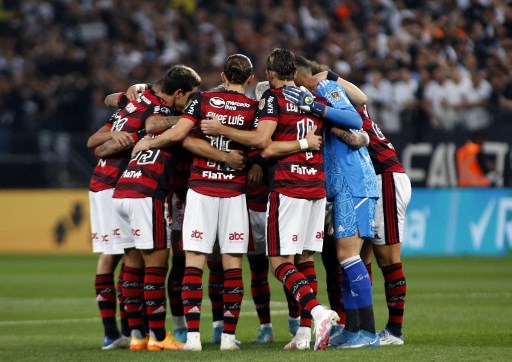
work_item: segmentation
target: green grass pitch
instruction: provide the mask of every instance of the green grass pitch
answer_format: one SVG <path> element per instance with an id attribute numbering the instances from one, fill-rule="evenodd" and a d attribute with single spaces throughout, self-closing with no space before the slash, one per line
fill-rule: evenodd
<path id="1" fill-rule="evenodd" d="M 390 346 L 365 350 L 328 350 L 324 352 L 302 351 L 283 351 L 283 346 L 291 339 L 287 332 L 287 313 L 285 299 L 281 285 L 271 276 L 273 322 L 277 343 L 257 347 L 249 342 L 257 335 L 258 323 L 250 295 L 248 267 L 244 264 L 245 297 L 236 337 L 242 341 L 241 351 L 222 352 L 208 343 L 211 333 L 211 318 L 210 305 L 205 294 L 201 327 L 203 343 L 203 352 L 158 352 L 102 351 L 100 347 L 102 340 L 102 329 L 94 297 L 94 278 L 96 259 L 95 255 L 77 256 L 38 256 L 0 255 L 0 361 L 166 361 L 173 360 L 218 361 L 395 361 L 512 361 L 512 256 L 496 258 L 453 257 L 435 258 L 404 258 L 404 264 L 408 287 L 404 333 L 407 343 L 403 346 Z M 377 328 L 382 328 L 387 318 L 380 271 L 374 262 L 374 299 Z M 319 281 L 319 300 L 327 305 L 324 271 L 319 257 L 316 262 Z"/>

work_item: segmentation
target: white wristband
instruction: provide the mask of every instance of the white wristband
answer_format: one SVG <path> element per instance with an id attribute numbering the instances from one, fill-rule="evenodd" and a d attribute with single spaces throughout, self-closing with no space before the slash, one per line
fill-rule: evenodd
<path id="1" fill-rule="evenodd" d="M 309 147 L 309 145 L 307 139 L 302 138 L 304 139 L 300 139 L 298 140 L 300 147 L 300 149 L 303 151 L 308 149 Z"/>

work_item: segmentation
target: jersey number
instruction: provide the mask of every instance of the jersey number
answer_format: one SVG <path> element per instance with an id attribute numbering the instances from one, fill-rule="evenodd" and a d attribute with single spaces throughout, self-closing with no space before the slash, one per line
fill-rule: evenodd
<path id="1" fill-rule="evenodd" d="M 297 140 L 299 140 L 305 138 L 307 134 L 314 126 L 314 121 L 308 118 L 305 118 L 297 122 Z M 313 157 L 313 152 L 311 151 L 306 151 L 306 160 L 308 160 Z"/>
<path id="2" fill-rule="evenodd" d="M 232 141 L 222 135 L 218 136 L 207 136 L 210 140 L 211 146 L 225 152 L 230 152 L 229 143 Z M 223 163 L 215 162 L 217 161 L 207 160 L 207 166 L 216 169 L 220 171 L 235 171 Z"/>

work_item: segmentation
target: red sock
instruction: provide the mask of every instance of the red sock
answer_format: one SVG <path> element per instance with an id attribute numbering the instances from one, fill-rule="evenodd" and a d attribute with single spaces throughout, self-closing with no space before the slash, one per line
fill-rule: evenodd
<path id="1" fill-rule="evenodd" d="M 243 298 L 244 291 L 243 288 L 242 269 L 238 268 L 226 270 L 224 273 L 224 293 L 223 297 L 224 303 L 223 312 L 224 324 L 224 328 L 223 332 L 229 334 L 235 334 L 236 328 L 239 318 L 241 305 Z"/>
<path id="2" fill-rule="evenodd" d="M 296 265 L 298 271 L 304 275 L 311 287 L 316 296 L 318 289 L 318 285 L 316 276 L 316 272 L 314 268 L 314 261 L 306 261 L 306 262 Z M 300 326 L 303 327 L 311 327 L 312 323 L 312 316 L 307 310 L 301 309 L 300 315 L 301 313 Z"/>
<path id="3" fill-rule="evenodd" d="M 119 332 L 117 328 L 115 316 L 116 316 L 116 290 L 114 284 L 113 272 L 109 274 L 97 274 L 95 278 L 96 299 L 97 301 L 104 328 L 104 334 L 110 338 L 116 338 L 119 336 Z"/>
<path id="4" fill-rule="evenodd" d="M 184 306 L 184 312 L 186 319 L 188 330 L 190 332 L 199 332 L 200 322 L 201 305 L 203 296 L 202 277 L 203 272 L 201 269 L 193 267 L 186 267 L 185 269 L 182 287 L 182 298 Z"/>
<path id="5" fill-rule="evenodd" d="M 271 323 L 270 308 L 270 299 L 271 293 L 268 281 L 268 275 L 269 267 L 268 258 L 263 258 L 259 257 L 254 259 L 250 256 L 248 256 L 251 273 L 251 293 L 257 312 L 260 324 L 266 324 Z"/>
<path id="6" fill-rule="evenodd" d="M 290 293 L 287 289 L 285 285 L 283 285 L 283 287 L 287 301 L 288 305 L 288 313 L 290 318 L 299 318 L 300 316 L 300 308 L 299 304 Z"/>
<path id="7" fill-rule="evenodd" d="M 129 327 L 125 309 L 124 300 L 122 292 L 122 286 L 124 279 L 124 270 L 125 266 L 124 263 L 121 266 L 118 277 L 117 284 L 117 297 L 119 305 L 120 318 L 121 322 L 121 333 L 125 336 L 130 336 L 130 329 Z"/>
<path id="8" fill-rule="evenodd" d="M 146 328 L 144 327 L 143 316 L 143 289 L 144 271 L 141 269 L 125 266 L 123 277 L 124 279 L 122 290 L 127 318 L 131 330 L 139 330 L 143 337 L 145 334 Z"/>
<path id="9" fill-rule="evenodd" d="M 167 288 L 171 313 L 174 316 L 184 316 L 183 305 L 181 297 L 181 287 L 184 275 L 185 265 L 185 255 L 175 256 L 173 254 L 172 261 L 172 267 L 169 273 Z"/>
<path id="10" fill-rule="evenodd" d="M 144 274 L 144 298 L 150 331 L 152 332 L 157 340 L 161 341 L 165 339 L 166 297 L 166 293 L 165 282 L 168 269 L 163 267 L 146 267 Z"/>
<path id="11" fill-rule="evenodd" d="M 301 307 L 309 312 L 316 306 L 320 304 L 315 295 L 311 287 L 302 273 L 300 273 L 292 263 L 283 263 L 276 268 L 275 273 L 276 278 L 281 281 L 288 291 L 292 294 L 294 299 L 298 301 Z"/>
<path id="12" fill-rule="evenodd" d="M 397 336 L 401 336 L 406 293 L 406 281 L 401 262 L 386 266 L 381 268 L 384 277 L 385 283 L 384 282 L 385 293 L 389 314 L 387 327 L 391 332 Z"/>
<path id="13" fill-rule="evenodd" d="M 209 268 L 208 287 L 208 293 L 210 301 L 211 301 L 212 315 L 213 322 L 220 321 L 224 320 L 224 303 L 223 299 L 224 285 L 224 272 L 223 267 L 221 261 L 208 261 L 207 263 Z"/>

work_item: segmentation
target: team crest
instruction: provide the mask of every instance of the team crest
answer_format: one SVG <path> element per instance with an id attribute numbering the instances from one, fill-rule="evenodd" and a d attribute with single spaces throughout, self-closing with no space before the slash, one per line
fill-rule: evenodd
<path id="1" fill-rule="evenodd" d="M 341 100 L 339 99 L 341 98 L 339 92 L 335 91 L 333 93 L 332 91 L 330 95 L 333 99 L 337 100 Z"/>

